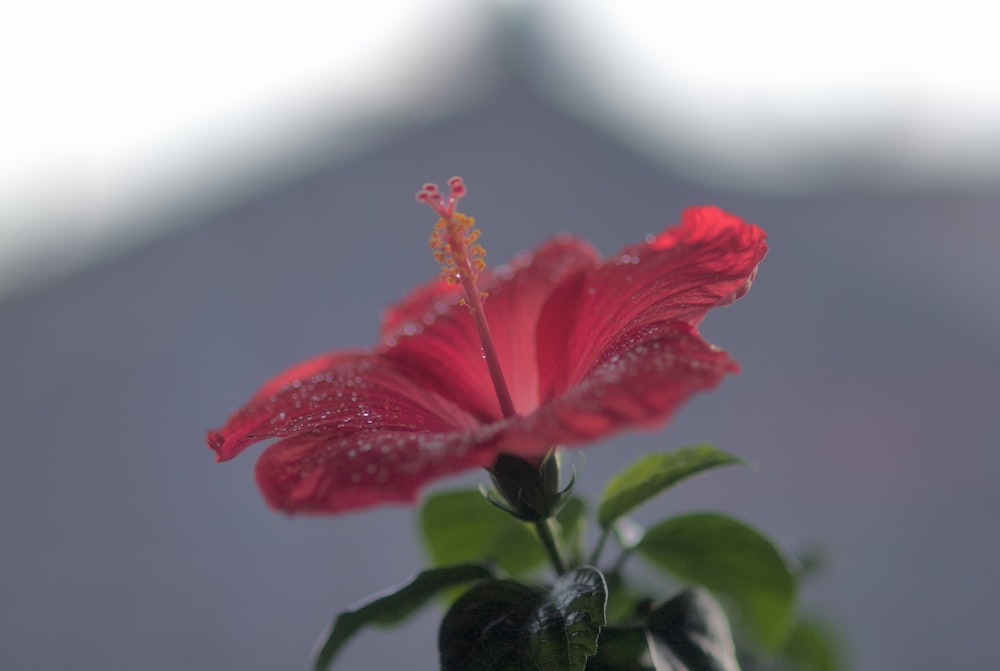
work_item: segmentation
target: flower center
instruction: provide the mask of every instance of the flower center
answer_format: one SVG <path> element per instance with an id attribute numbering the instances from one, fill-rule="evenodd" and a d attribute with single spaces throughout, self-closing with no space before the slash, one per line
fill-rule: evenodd
<path id="1" fill-rule="evenodd" d="M 501 410 L 505 418 L 516 415 L 511 396 L 503 375 L 483 307 L 483 300 L 487 295 L 479 291 L 476 285 L 476 277 L 485 267 L 485 250 L 476 243 L 480 235 L 473 218 L 454 211 L 457 201 L 466 194 L 466 188 L 461 178 L 453 177 L 448 181 L 449 193 L 447 200 L 435 184 L 425 184 L 417 194 L 417 200 L 426 204 L 439 215 L 429 242 L 435 258 L 442 265 L 441 274 L 442 279 L 453 284 L 462 284 L 465 296 L 462 302 L 469 307 L 475 322 L 485 358 Z"/>

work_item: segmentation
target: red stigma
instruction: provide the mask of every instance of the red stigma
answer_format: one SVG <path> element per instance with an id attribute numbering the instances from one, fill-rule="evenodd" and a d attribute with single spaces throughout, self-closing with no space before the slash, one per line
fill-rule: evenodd
<path id="1" fill-rule="evenodd" d="M 448 180 L 449 194 L 446 202 L 437 184 L 425 183 L 415 196 L 417 200 L 426 204 L 442 218 L 447 220 L 452 217 L 456 202 L 467 194 L 467 189 L 461 177 L 456 176 Z"/>

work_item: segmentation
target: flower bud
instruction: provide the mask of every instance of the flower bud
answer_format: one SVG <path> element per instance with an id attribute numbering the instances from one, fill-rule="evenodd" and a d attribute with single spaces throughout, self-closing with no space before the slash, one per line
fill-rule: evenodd
<path id="1" fill-rule="evenodd" d="M 552 517 L 558 509 L 564 494 L 570 489 L 572 483 L 560 492 L 560 469 L 559 458 L 555 450 L 551 450 L 537 465 L 521 457 L 508 454 L 500 454 L 490 471 L 493 482 L 504 501 L 492 501 L 498 506 L 523 521 L 534 522 Z"/>

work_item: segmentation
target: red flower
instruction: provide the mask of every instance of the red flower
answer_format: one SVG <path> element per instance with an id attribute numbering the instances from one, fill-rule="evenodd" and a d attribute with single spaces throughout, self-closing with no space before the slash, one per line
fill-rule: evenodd
<path id="1" fill-rule="evenodd" d="M 446 205 L 434 189 L 421 194 L 442 216 L 434 242 L 447 276 L 479 289 L 471 294 L 444 280 L 423 285 L 386 313 L 374 349 L 332 352 L 295 366 L 266 383 L 220 430 L 208 433 L 208 442 L 220 461 L 231 459 L 252 443 L 278 437 L 279 441 L 266 448 L 256 466 L 257 481 L 269 505 L 288 512 L 330 513 L 392 502 L 413 502 L 426 482 L 478 466 L 489 467 L 502 452 L 535 459 L 557 445 L 579 445 L 623 428 L 660 426 L 693 393 L 715 387 L 726 373 L 739 369 L 734 359 L 702 338 L 695 328 L 710 308 L 731 303 L 747 292 L 766 247 L 762 230 L 712 206 L 685 210 L 680 224 L 602 261 L 589 243 L 561 235 L 505 265 L 477 275 L 475 233 L 469 235 L 472 220 L 453 212 L 454 201 L 465 192 L 457 180 Z M 491 377 L 480 330 L 488 322 L 485 351 L 500 368 Z M 490 297 L 480 305 L 478 293 Z"/>

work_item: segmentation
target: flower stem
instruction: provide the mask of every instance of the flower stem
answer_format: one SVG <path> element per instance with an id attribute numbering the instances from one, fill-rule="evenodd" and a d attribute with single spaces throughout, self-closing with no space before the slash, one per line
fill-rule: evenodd
<path id="1" fill-rule="evenodd" d="M 549 555 L 550 559 L 557 574 L 561 576 L 566 572 L 565 566 L 559 551 L 548 519 L 535 520 L 535 528 L 542 543 Z"/>

